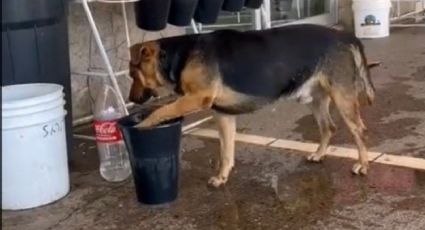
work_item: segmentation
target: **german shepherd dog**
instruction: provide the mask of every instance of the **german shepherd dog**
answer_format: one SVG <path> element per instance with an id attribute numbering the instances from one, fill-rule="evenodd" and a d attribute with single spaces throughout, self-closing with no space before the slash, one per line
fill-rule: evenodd
<path id="1" fill-rule="evenodd" d="M 210 178 L 209 184 L 215 187 L 225 184 L 234 163 L 236 115 L 252 112 L 283 97 L 295 99 L 299 102 L 310 106 L 318 125 L 321 136 L 320 144 L 316 152 L 306 157 L 309 161 L 320 162 L 325 156 L 330 140 L 336 129 L 329 112 L 329 104 L 333 102 L 354 137 L 358 150 L 359 158 L 351 170 L 356 174 L 368 174 L 368 159 L 365 138 L 366 127 L 360 115 L 360 105 L 371 104 L 375 95 L 375 90 L 370 78 L 369 67 L 366 60 L 363 46 L 359 40 L 350 33 L 320 26 L 303 24 L 258 31 L 250 31 L 242 32 L 230 30 L 222 30 L 204 34 L 184 35 L 136 44 L 131 47 L 130 75 L 133 81 L 130 93 L 130 100 L 136 103 L 142 103 L 164 86 L 170 86 L 179 96 L 175 101 L 159 108 L 135 126 L 139 128 L 154 126 L 166 120 L 213 108 L 218 127 L 220 139 L 220 162 L 218 174 Z"/>

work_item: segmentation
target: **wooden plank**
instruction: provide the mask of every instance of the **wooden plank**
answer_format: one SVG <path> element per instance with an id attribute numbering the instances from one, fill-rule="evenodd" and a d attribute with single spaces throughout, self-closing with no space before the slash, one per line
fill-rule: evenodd
<path id="1" fill-rule="evenodd" d="M 413 157 L 406 156 L 402 156 L 387 154 L 385 154 L 381 157 L 379 158 L 374 162 L 390 165 L 403 167 L 415 169 L 420 170 L 425 170 L 425 159 Z"/>
<path id="2" fill-rule="evenodd" d="M 277 139 L 274 138 L 265 137 L 252 135 L 240 134 L 238 133 L 235 138 L 237 142 L 238 141 L 241 142 L 248 143 L 265 146 Z M 208 129 L 196 129 L 189 133 L 191 135 L 209 138 L 215 138 L 219 139 L 217 130 Z"/>
<path id="3" fill-rule="evenodd" d="M 297 141 L 278 139 L 271 137 L 265 137 L 256 135 L 242 134 L 238 133 L 236 136 L 236 141 L 264 146 L 268 146 L 276 148 L 287 149 L 303 152 L 312 153 L 316 151 L 318 144 L 312 143 L 306 143 Z M 369 161 L 375 160 L 373 162 L 384 164 L 409 168 L 421 170 L 425 170 L 425 159 L 406 156 L 401 156 L 386 154 L 379 152 L 368 152 Z M 329 146 L 327 153 L 330 156 L 354 159 L 358 159 L 358 154 L 357 149 L 333 146 Z M 209 138 L 218 138 L 218 132 L 215 130 L 198 128 L 189 133 L 190 135 Z"/>
<path id="4" fill-rule="evenodd" d="M 276 141 L 269 145 L 272 147 L 286 149 L 294 150 L 298 151 L 307 152 L 311 153 L 316 151 L 318 147 L 318 144 L 310 143 L 304 143 L 296 141 L 279 139 Z"/>
<path id="5" fill-rule="evenodd" d="M 357 149 L 341 147 L 333 146 L 329 146 L 327 153 L 327 155 L 336 157 L 349 158 L 357 160 L 358 158 L 358 151 Z M 375 152 L 369 151 L 368 154 L 368 160 L 370 161 L 375 160 L 375 162 L 377 158 L 383 155 L 383 154 L 379 152 Z"/>
<path id="6" fill-rule="evenodd" d="M 202 119 L 196 121 L 186 125 L 182 127 L 182 132 L 185 133 L 190 133 L 192 129 L 194 129 L 198 126 L 214 118 L 212 117 L 214 116 L 209 116 L 207 117 L 206 117 Z"/>

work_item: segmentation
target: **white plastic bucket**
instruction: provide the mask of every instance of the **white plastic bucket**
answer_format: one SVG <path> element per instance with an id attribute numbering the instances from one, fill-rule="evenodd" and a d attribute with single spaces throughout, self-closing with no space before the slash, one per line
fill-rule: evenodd
<path id="1" fill-rule="evenodd" d="M 354 13 L 354 17 L 355 33 L 356 37 L 361 38 L 378 38 L 385 37 L 389 36 L 389 16 L 391 5 L 391 0 L 353 0 L 352 8 Z"/>
<path id="2" fill-rule="evenodd" d="M 36 207 L 53 202 L 65 196 L 70 191 L 67 155 L 67 148 L 64 119 L 65 115 L 63 87 L 56 84 L 49 84 L 38 83 L 34 84 L 21 84 L 2 87 L 2 210 L 16 210 Z"/>

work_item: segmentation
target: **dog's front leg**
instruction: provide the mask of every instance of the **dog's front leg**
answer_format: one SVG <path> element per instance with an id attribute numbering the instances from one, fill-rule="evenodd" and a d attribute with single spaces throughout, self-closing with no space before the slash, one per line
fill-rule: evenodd
<path id="1" fill-rule="evenodd" d="M 154 126 L 164 121 L 172 119 L 183 116 L 206 109 L 210 108 L 212 104 L 212 97 L 206 94 L 189 94 L 181 97 L 172 103 L 159 108 L 151 114 L 144 120 L 140 123 L 136 125 L 137 128 L 150 127 Z"/>
<path id="2" fill-rule="evenodd" d="M 219 114 L 216 114 L 215 116 L 218 127 L 220 139 L 220 164 L 218 176 L 214 176 L 209 179 L 209 184 L 215 187 L 219 187 L 221 185 L 225 184 L 228 179 L 229 174 L 234 166 L 235 139 L 236 129 L 236 121 L 235 116 Z"/>

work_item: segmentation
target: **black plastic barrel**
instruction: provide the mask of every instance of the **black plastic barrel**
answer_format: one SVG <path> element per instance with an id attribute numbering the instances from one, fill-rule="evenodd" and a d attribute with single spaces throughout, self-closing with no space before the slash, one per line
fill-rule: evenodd
<path id="1" fill-rule="evenodd" d="M 171 2 L 171 0 L 142 0 L 134 3 L 135 17 L 137 26 L 142 29 L 152 31 L 156 31 L 161 30 L 165 28 L 167 24 Z"/>
<path id="2" fill-rule="evenodd" d="M 212 24 L 216 22 L 224 0 L 199 0 L 197 7 L 195 11 L 194 20 L 201 23 L 206 24 Z"/>
<path id="3" fill-rule="evenodd" d="M 168 19 L 168 22 L 173 25 L 180 26 L 186 26 L 190 24 L 192 18 L 193 18 L 196 7 L 198 3 L 198 0 L 172 0 L 171 6 Z"/>
<path id="4" fill-rule="evenodd" d="M 68 35 L 67 20 L 67 0 L 2 0 L 2 86 L 15 84 L 34 83 L 54 83 L 62 85 L 64 88 L 66 103 L 65 107 L 67 111 L 66 122 L 68 153 L 70 155 L 72 148 L 72 113 L 71 90 Z"/>
<path id="5" fill-rule="evenodd" d="M 243 8 L 245 1 L 246 0 L 224 0 L 224 2 L 222 8 L 222 9 L 226 11 L 237 12 L 241 11 L 242 7 Z"/>
<path id="6" fill-rule="evenodd" d="M 118 123 L 121 130 L 129 153 L 129 157 L 138 201 L 144 204 L 153 205 L 159 205 L 168 203 L 174 201 L 178 195 L 179 173 L 179 158 L 181 134 L 182 118 L 175 119 L 161 124 L 153 128 L 143 129 L 139 129 L 132 127 L 144 119 L 150 113 L 146 111 L 143 111 L 134 113 L 119 120 Z"/>

